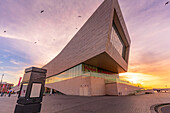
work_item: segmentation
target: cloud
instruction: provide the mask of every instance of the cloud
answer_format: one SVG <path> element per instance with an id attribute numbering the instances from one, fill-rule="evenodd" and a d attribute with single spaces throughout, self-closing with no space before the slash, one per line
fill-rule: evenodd
<path id="1" fill-rule="evenodd" d="M 5 69 L 2 67 L 0 67 L 0 70 Z"/>
<path id="2" fill-rule="evenodd" d="M 0 61 L 0 65 L 1 64 L 4 62 Z"/>
<path id="3" fill-rule="evenodd" d="M 19 65 L 19 62 L 17 62 L 13 59 L 11 59 L 10 62 L 14 64 Z"/>
<path id="4" fill-rule="evenodd" d="M 2 18 L 0 20 L 0 24 L 2 25 L 2 29 L 4 29 L 7 31 L 6 33 L 0 32 L 0 36 L 8 38 L 17 39 L 18 39 L 18 42 L 12 43 L 12 44 L 16 49 L 26 53 L 27 55 L 30 54 L 29 57 L 34 57 L 32 61 L 35 61 L 35 64 L 42 65 L 44 65 L 51 60 L 59 53 L 75 34 L 77 32 L 76 28 L 80 28 L 91 15 L 100 4 L 103 0 L 92 1 L 90 0 L 83 1 L 73 0 L 66 0 L 48 1 L 44 1 L 42 2 L 41 0 L 33 1 L 34 0 L 24 1 L 21 0 L 17 1 L 17 2 L 13 0 L 9 1 L 2 1 L 2 4 L 0 4 L 0 13 L 2 14 Z M 40 11 L 44 8 L 45 12 L 41 14 Z M 83 16 L 81 17 L 83 18 L 78 18 L 79 15 Z M 38 42 L 35 45 L 34 42 Z M 35 53 L 37 53 L 38 50 L 39 55 Z M 7 13 L 4 13 L 4 9 L 5 11 Z M 43 59 L 44 61 L 40 60 Z M 12 9 L 15 8 L 15 10 Z M 24 50 L 26 49 L 27 51 Z M 44 56 L 43 58 L 41 57 Z"/>
<path id="5" fill-rule="evenodd" d="M 14 71 L 1 71 L 0 69 L 0 73 L 3 73 L 4 74 L 3 81 L 3 82 L 14 83 L 12 84 L 16 85 L 19 79 L 19 77 L 22 77 L 24 73 L 24 70 Z"/>

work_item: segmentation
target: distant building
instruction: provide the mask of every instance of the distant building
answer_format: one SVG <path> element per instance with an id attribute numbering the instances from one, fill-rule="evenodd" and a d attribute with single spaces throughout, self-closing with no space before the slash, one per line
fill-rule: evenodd
<path id="1" fill-rule="evenodd" d="M 19 77 L 19 81 L 18 84 L 11 89 L 13 92 L 19 92 L 20 90 L 22 77 Z"/>
<path id="2" fill-rule="evenodd" d="M 46 65 L 42 68 L 47 69 L 46 87 L 54 89 L 62 93 L 69 95 L 93 96 L 102 95 L 127 95 L 136 90 L 140 89 L 140 88 L 130 85 L 126 82 L 119 81 L 119 73 L 126 72 L 128 68 L 128 64 L 130 45 L 131 42 L 120 7 L 117 0 L 105 0 L 88 20 L 61 52 L 61 53 Z"/>
<path id="3" fill-rule="evenodd" d="M 1 85 L 0 83 L 0 92 L 6 92 L 11 89 L 11 88 L 15 85 L 10 83 L 4 82 L 3 81 Z"/>

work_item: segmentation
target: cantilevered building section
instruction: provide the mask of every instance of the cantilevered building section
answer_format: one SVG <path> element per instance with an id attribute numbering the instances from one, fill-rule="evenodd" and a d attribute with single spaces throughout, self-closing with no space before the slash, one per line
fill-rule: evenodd
<path id="1" fill-rule="evenodd" d="M 87 96 L 104 95 L 125 95 L 134 90 L 138 89 L 137 87 L 131 86 L 127 84 L 118 82 L 119 80 L 119 73 L 126 72 L 128 68 L 128 61 L 130 45 L 131 42 L 119 5 L 117 0 L 105 0 L 77 33 L 67 45 L 61 52 L 61 53 L 46 65 L 42 68 L 47 69 L 46 87 L 54 89 L 68 95 L 83 95 Z"/>

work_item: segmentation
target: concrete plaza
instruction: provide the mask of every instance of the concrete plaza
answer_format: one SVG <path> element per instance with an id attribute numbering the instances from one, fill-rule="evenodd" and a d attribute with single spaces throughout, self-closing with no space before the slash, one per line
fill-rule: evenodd
<path id="1" fill-rule="evenodd" d="M 72 96 L 60 95 L 44 96 L 43 101 L 43 103 L 41 113 L 150 113 L 150 107 L 155 104 L 170 103 L 170 93 L 158 93 L 154 94 L 151 94 L 135 96 L 124 96 L 120 97 L 112 96 L 106 96 L 92 97 L 88 97 Z M 17 98 L 16 96 L 13 96 L 9 98 L 7 97 L 0 97 L 0 113 L 13 113 L 15 106 L 15 105 Z"/>

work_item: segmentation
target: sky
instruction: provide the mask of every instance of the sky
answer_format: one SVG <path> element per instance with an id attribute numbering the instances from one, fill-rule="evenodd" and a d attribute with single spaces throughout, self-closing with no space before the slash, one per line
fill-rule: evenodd
<path id="1" fill-rule="evenodd" d="M 9 82 L 17 84 L 20 76 L 23 76 L 25 68 L 33 66 L 41 67 L 47 63 L 55 57 L 66 45 L 71 39 L 78 31 L 93 13 L 97 8 L 104 0 L 50 0 L 46 1 L 38 0 L 0 0 L 0 75 L 3 74 L 5 75 L 3 81 Z M 124 19 L 126 23 L 132 43 L 130 48 L 129 67 L 128 72 L 120 74 L 120 77 L 129 81 L 133 83 L 139 83 L 146 87 L 152 87 L 156 88 L 161 87 L 170 87 L 170 65 L 170 50 L 169 52 L 170 44 L 170 4 L 165 5 L 166 0 L 118 0 L 123 14 Z M 44 13 L 40 13 L 41 10 L 44 10 Z M 83 16 L 80 18 L 77 16 Z"/>

